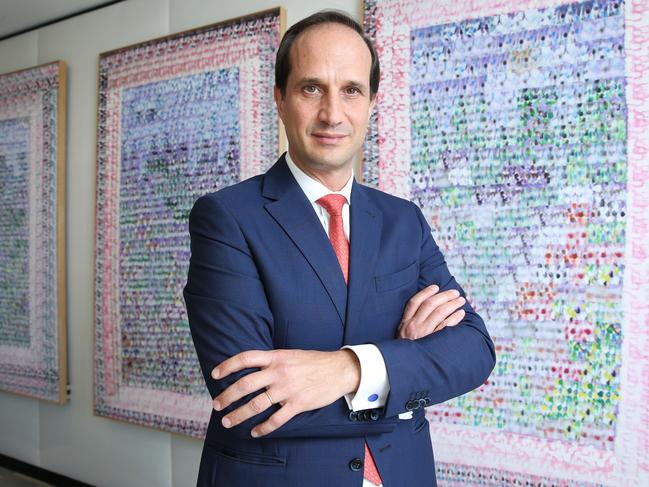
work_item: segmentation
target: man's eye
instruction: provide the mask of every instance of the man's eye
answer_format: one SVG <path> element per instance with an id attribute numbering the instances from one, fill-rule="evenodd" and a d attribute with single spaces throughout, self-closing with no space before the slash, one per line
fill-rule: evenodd
<path id="1" fill-rule="evenodd" d="M 307 85 L 303 87 L 303 91 L 306 93 L 311 94 L 313 94 L 317 92 L 317 87 L 313 85 Z"/>
<path id="2" fill-rule="evenodd" d="M 350 87 L 346 89 L 346 93 L 352 95 L 360 94 L 361 93 L 359 89 L 356 87 Z"/>

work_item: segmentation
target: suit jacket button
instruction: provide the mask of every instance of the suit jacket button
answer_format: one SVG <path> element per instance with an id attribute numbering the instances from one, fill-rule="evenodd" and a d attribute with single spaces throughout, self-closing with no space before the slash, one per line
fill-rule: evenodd
<path id="1" fill-rule="evenodd" d="M 371 420 L 373 421 L 377 421 L 379 418 L 379 412 L 376 410 L 371 410 L 370 417 Z"/>
<path id="2" fill-rule="evenodd" d="M 427 407 L 431 405 L 431 399 L 428 397 L 426 397 L 424 398 L 425 402 L 425 406 Z"/>
<path id="3" fill-rule="evenodd" d="M 358 419 L 358 413 L 355 411 L 350 411 L 348 415 L 349 420 L 352 421 L 357 421 Z"/>
<path id="4" fill-rule="evenodd" d="M 423 398 L 422 398 L 418 400 L 418 407 L 422 407 L 422 408 L 426 406 L 426 400 Z"/>
<path id="5" fill-rule="evenodd" d="M 364 410 L 362 413 L 362 417 L 364 421 L 369 421 L 371 417 L 371 410 Z"/>
<path id="6" fill-rule="evenodd" d="M 417 409 L 419 406 L 419 402 L 414 400 L 410 401 L 409 400 L 406 404 L 406 409 L 409 411 Z"/>
<path id="7" fill-rule="evenodd" d="M 349 468 L 353 471 L 358 471 L 363 467 L 363 463 L 361 459 L 359 458 L 355 458 L 349 462 Z"/>

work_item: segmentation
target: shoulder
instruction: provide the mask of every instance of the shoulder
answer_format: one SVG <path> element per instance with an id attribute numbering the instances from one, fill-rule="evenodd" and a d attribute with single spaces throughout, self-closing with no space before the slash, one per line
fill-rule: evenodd
<path id="1" fill-rule="evenodd" d="M 188 223 L 190 234 L 195 235 L 203 235 L 215 239 L 230 240 L 242 234 L 242 221 L 246 221 L 253 213 L 255 199 L 260 201 L 259 186 L 260 175 L 204 195 L 196 200 L 188 216 Z"/>
<path id="2" fill-rule="evenodd" d="M 406 232 L 417 231 L 422 232 L 422 235 L 430 232 L 429 226 L 420 208 L 410 200 L 390 194 L 380 190 L 359 184 L 358 186 L 360 191 L 373 206 L 379 210 L 382 214 L 384 222 L 388 222 L 395 227 L 399 227 L 401 231 Z"/>
<path id="3" fill-rule="evenodd" d="M 217 191 L 205 194 L 196 200 L 192 213 L 202 209 L 225 210 L 235 213 L 244 210 L 248 207 L 258 206 L 262 203 L 261 190 L 263 175 L 258 175 L 227 187 L 225 187 Z"/>
<path id="4" fill-rule="evenodd" d="M 419 208 L 414 203 L 407 199 L 390 194 L 375 188 L 370 187 L 362 184 L 357 184 L 359 191 L 373 204 L 384 213 L 408 214 L 413 215 L 413 211 Z"/>

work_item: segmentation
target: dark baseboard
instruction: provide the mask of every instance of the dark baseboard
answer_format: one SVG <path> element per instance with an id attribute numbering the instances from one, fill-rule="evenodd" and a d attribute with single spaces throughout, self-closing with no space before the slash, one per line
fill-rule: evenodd
<path id="1" fill-rule="evenodd" d="M 67 487 L 92 487 L 91 485 L 73 479 L 68 477 L 33 465 L 13 458 L 2 454 L 0 454 L 0 466 L 7 469 L 26 475 L 33 478 L 56 486 Z"/>

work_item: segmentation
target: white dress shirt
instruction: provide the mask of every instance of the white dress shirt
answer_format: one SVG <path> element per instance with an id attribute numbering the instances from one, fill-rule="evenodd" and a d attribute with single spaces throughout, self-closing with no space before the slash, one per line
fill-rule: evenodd
<path id="1" fill-rule="evenodd" d="M 389 381 L 383 357 L 378 348 L 372 344 L 362 344 L 342 347 L 350 349 L 357 355 L 361 366 L 361 377 L 359 386 L 356 392 L 344 395 L 349 408 L 356 411 L 380 407 L 384 406 L 390 389 Z M 328 236 L 330 215 L 320 204 L 316 203 L 318 199 L 328 194 L 340 194 L 347 198 L 342 210 L 344 234 L 349 243 L 350 239 L 350 215 L 351 193 L 354 176 L 353 171 L 348 181 L 340 191 L 332 191 L 321 183 L 305 173 L 293 162 L 288 152 L 285 157 L 290 170 L 299 185 L 312 205 Z"/>

